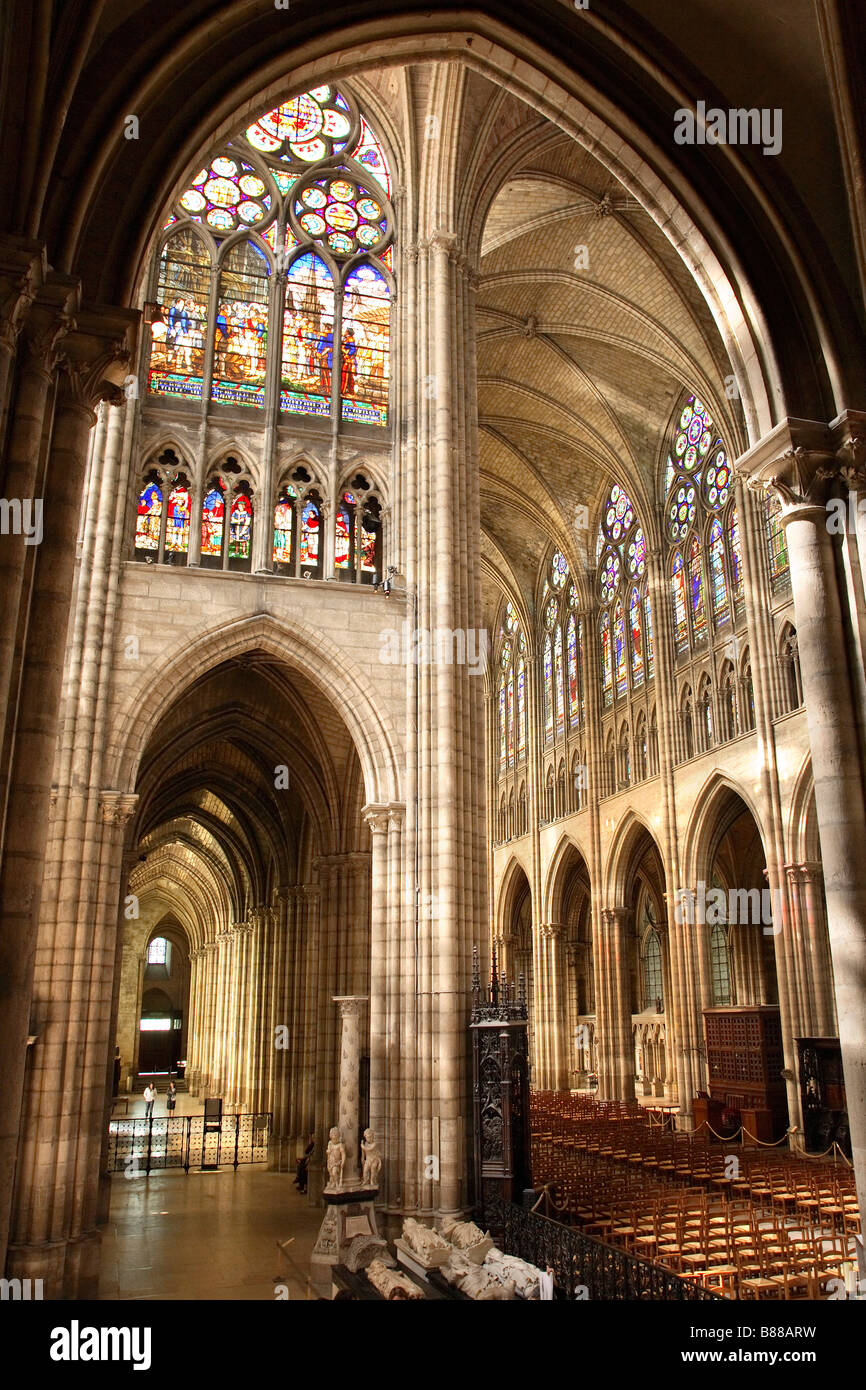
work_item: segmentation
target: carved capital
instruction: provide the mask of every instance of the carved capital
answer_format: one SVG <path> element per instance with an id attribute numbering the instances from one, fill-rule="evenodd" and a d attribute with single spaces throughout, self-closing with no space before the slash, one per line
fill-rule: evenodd
<path id="1" fill-rule="evenodd" d="M 373 835 L 387 833 L 390 817 L 388 804 L 380 804 L 370 803 L 363 808 L 362 815 Z"/>
<path id="2" fill-rule="evenodd" d="M 105 823 L 120 827 L 125 827 L 133 815 L 139 799 L 138 793 L 122 793 L 111 790 L 104 790 L 99 793 L 99 802 L 102 819 Z"/>

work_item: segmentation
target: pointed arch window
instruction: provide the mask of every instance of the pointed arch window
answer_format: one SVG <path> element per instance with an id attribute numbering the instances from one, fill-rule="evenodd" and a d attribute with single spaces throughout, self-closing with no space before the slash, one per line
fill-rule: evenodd
<path id="1" fill-rule="evenodd" d="M 673 556 L 671 575 L 671 587 L 674 617 L 675 641 L 677 652 L 680 653 L 688 650 L 689 644 L 685 589 L 685 579 L 682 555 L 678 549 Z"/>
<path id="2" fill-rule="evenodd" d="M 642 685 L 644 677 L 644 658 L 643 651 L 640 595 L 637 587 L 632 587 L 629 603 L 629 619 L 631 658 L 632 684 L 635 688 Z"/>
<path id="3" fill-rule="evenodd" d="M 160 549 L 163 497 L 158 475 L 154 473 L 145 483 L 138 500 L 136 528 L 134 545 L 136 558 L 156 559 Z"/>
<path id="4" fill-rule="evenodd" d="M 613 696 L 613 674 L 611 646 L 611 628 L 609 612 L 604 612 L 601 622 L 601 652 L 603 701 L 605 706 L 611 705 Z"/>
<path id="5" fill-rule="evenodd" d="M 230 507 L 228 555 L 229 569 L 248 572 L 251 568 L 252 552 L 253 506 L 249 485 L 243 481 L 238 487 Z"/>
<path id="6" fill-rule="evenodd" d="M 725 568 L 724 539 L 720 521 L 716 516 L 711 523 L 709 539 L 709 567 L 711 579 L 711 589 L 713 616 L 714 622 L 717 628 L 729 622 L 730 616 Z"/>
<path id="7" fill-rule="evenodd" d="M 280 407 L 283 412 L 312 415 L 329 415 L 331 407 L 335 297 L 333 275 L 321 257 L 312 252 L 305 252 L 292 261 L 287 274 L 283 318 Z"/>
<path id="8" fill-rule="evenodd" d="M 514 687 L 513 672 L 510 672 L 508 677 L 506 699 L 507 758 L 508 766 L 514 766 Z"/>
<path id="9" fill-rule="evenodd" d="M 569 720 L 572 725 L 578 723 L 580 715 L 578 680 L 577 631 L 574 614 L 570 614 L 568 619 L 566 640 L 567 662 L 568 696 Z"/>
<path id="10" fill-rule="evenodd" d="M 613 633 L 614 659 L 617 695 L 624 695 L 627 690 L 627 665 L 624 615 L 622 601 L 618 598 L 614 610 Z"/>
<path id="11" fill-rule="evenodd" d="M 551 637 L 548 633 L 545 637 L 543 652 L 543 692 L 545 737 L 549 742 L 553 737 L 553 668 Z"/>
<path id="12" fill-rule="evenodd" d="M 297 516 L 296 513 L 297 491 L 290 483 L 286 483 L 279 491 L 274 514 L 274 528 L 272 560 L 275 571 L 279 573 L 293 573 L 295 548 L 294 537 Z"/>
<path id="13" fill-rule="evenodd" d="M 524 656 L 522 652 L 518 659 L 516 693 L 517 723 L 518 732 L 517 741 L 517 755 L 519 761 L 526 756 L 526 665 Z"/>
<path id="14" fill-rule="evenodd" d="M 201 400 L 203 387 L 208 307 L 210 294 L 211 264 L 210 254 L 202 237 L 188 225 L 170 234 L 159 257 L 155 296 L 160 306 L 160 314 L 151 326 L 151 346 L 147 385 L 150 393 L 160 396 Z"/>
<path id="15" fill-rule="evenodd" d="M 782 521 L 781 504 L 776 496 L 768 496 L 765 501 L 765 518 L 771 582 L 774 591 L 784 587 L 789 583 L 789 565 L 786 536 Z"/>
<path id="16" fill-rule="evenodd" d="M 498 706 L 499 710 L 499 750 L 500 768 L 503 772 L 507 765 L 507 735 L 506 712 L 506 684 L 504 675 L 500 677 Z"/>
<path id="17" fill-rule="evenodd" d="M 554 651 L 554 694 L 556 729 L 557 735 L 562 734 L 564 727 L 563 646 L 561 626 L 557 624 L 555 629 L 553 641 Z"/>
<path id="18" fill-rule="evenodd" d="M 302 504 L 300 516 L 299 541 L 299 565 L 302 577 L 318 578 L 321 570 L 321 506 L 319 497 L 314 494 L 308 496 Z"/>
<path id="19" fill-rule="evenodd" d="M 214 401 L 236 406 L 263 407 L 268 341 L 269 263 L 263 250 L 248 239 L 231 248 L 220 267 L 214 337 L 214 358 L 211 394 Z"/>
<path id="20" fill-rule="evenodd" d="M 223 536 L 225 520 L 225 501 L 224 490 L 218 480 L 212 480 L 205 494 L 202 509 L 201 553 L 201 562 L 203 567 L 221 567 L 222 558 Z"/>
<path id="21" fill-rule="evenodd" d="M 651 595 L 647 592 L 644 603 L 645 621 L 645 643 L 647 678 L 651 679 L 654 675 L 654 646 L 652 600 Z"/>
<path id="22" fill-rule="evenodd" d="M 735 609 L 739 612 L 744 602 L 742 558 L 738 510 L 735 502 L 730 509 L 728 523 L 728 543 L 730 560 L 731 586 L 732 597 Z"/>
<path id="23" fill-rule="evenodd" d="M 688 580 L 693 636 L 696 643 L 705 640 L 707 635 L 707 623 L 703 584 L 703 573 L 701 549 L 697 535 L 693 534 L 689 543 L 688 554 Z"/>
<path id="24" fill-rule="evenodd" d="M 711 928 L 710 937 L 711 986 L 714 1006 L 720 1007 L 732 1005 L 730 950 L 726 928 L 717 922 Z"/>
<path id="25" fill-rule="evenodd" d="M 661 944 L 659 935 L 655 928 L 651 927 L 644 936 L 643 955 L 643 1004 L 644 1010 L 659 1011 L 659 1007 L 664 1001 L 664 988 Z"/>

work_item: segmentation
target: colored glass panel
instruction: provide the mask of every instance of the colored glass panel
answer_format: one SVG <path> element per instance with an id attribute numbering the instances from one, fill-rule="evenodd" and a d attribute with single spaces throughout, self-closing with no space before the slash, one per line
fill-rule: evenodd
<path id="1" fill-rule="evenodd" d="M 603 515 L 603 527 L 606 538 L 615 544 L 620 542 L 631 528 L 635 518 L 634 509 L 626 492 L 618 484 L 614 484 L 608 496 Z"/>
<path id="2" fill-rule="evenodd" d="M 709 566 L 711 578 L 711 590 L 713 617 L 717 627 L 728 622 L 730 617 L 727 590 L 727 583 L 724 566 L 724 540 L 720 521 L 715 517 L 711 527 L 709 545 Z"/>
<path id="3" fill-rule="evenodd" d="M 604 705 L 608 705 L 612 702 L 613 688 L 610 619 L 609 613 L 605 613 L 602 618 L 601 629 L 602 688 Z"/>
<path id="4" fill-rule="evenodd" d="M 622 602 L 618 600 L 614 609 L 613 630 L 614 654 L 616 677 L 617 693 L 620 697 L 625 694 L 627 689 L 627 667 L 624 612 Z"/>
<path id="5" fill-rule="evenodd" d="M 514 688 L 513 675 L 509 675 L 507 684 L 506 703 L 507 758 L 509 766 L 513 765 L 514 759 Z"/>
<path id="6" fill-rule="evenodd" d="M 646 671 L 648 680 L 654 676 L 654 647 L 652 605 L 651 596 L 647 594 L 644 601 Z"/>
<path id="7" fill-rule="evenodd" d="M 341 504 L 337 509 L 335 527 L 335 568 L 348 568 L 350 561 L 352 518 L 347 507 Z"/>
<path id="8" fill-rule="evenodd" d="M 293 504 L 294 490 L 290 492 L 284 490 L 280 496 L 275 507 L 274 520 L 273 560 L 275 564 L 291 564 L 292 554 Z"/>
<path id="9" fill-rule="evenodd" d="M 209 491 L 204 500 L 202 518 L 201 557 L 221 557 L 222 550 L 225 507 L 223 495 L 219 490 L 214 488 Z"/>
<path id="10" fill-rule="evenodd" d="M 218 235 L 261 224 L 270 216 L 272 199 L 266 182 L 253 166 L 233 155 L 223 154 L 217 156 L 199 172 L 179 199 L 179 212 L 197 222 L 203 222 Z"/>
<path id="11" fill-rule="evenodd" d="M 582 617 L 578 619 L 578 671 L 580 714 L 581 722 L 585 716 L 585 686 L 584 682 L 585 662 L 584 633 L 584 621 Z"/>
<path id="12" fill-rule="evenodd" d="M 158 552 L 159 546 L 162 511 L 162 491 L 155 482 L 149 482 L 139 496 L 135 540 L 135 549 Z"/>
<path id="13" fill-rule="evenodd" d="M 503 769 L 506 764 L 506 723 L 505 694 L 505 683 L 504 678 L 500 681 L 499 694 L 499 730 L 500 764 Z"/>
<path id="14" fill-rule="evenodd" d="M 689 644 L 685 592 L 685 579 L 683 561 L 681 553 L 677 551 L 672 562 L 671 586 L 674 616 L 675 642 L 678 651 L 687 650 Z"/>
<path id="15" fill-rule="evenodd" d="M 645 571 L 646 561 L 646 547 L 644 535 L 641 528 L 637 528 L 633 539 L 629 542 L 627 549 L 627 569 L 629 576 L 633 578 L 642 576 Z"/>
<path id="16" fill-rule="evenodd" d="M 250 499 L 244 494 L 239 494 L 232 504 L 230 515 L 229 550 L 229 558 L 234 559 L 249 559 L 251 551 L 252 507 Z"/>
<path id="17" fill-rule="evenodd" d="M 730 513 L 728 525 L 728 531 L 732 595 L 735 605 L 739 606 L 743 600 L 743 577 L 741 543 L 737 507 L 733 506 Z"/>
<path id="18" fill-rule="evenodd" d="M 545 736 L 548 740 L 553 737 L 553 677 L 552 646 L 549 634 L 545 638 L 543 653 L 543 692 Z"/>
<path id="19" fill-rule="evenodd" d="M 621 570 L 621 564 L 618 552 L 610 548 L 603 556 L 600 577 L 600 589 L 603 602 L 607 603 L 611 601 L 615 594 L 619 585 Z"/>
<path id="20" fill-rule="evenodd" d="M 557 626 L 554 636 L 554 693 L 556 724 L 557 734 L 561 733 L 564 728 L 564 695 L 563 672 L 563 645 L 561 628 Z"/>
<path id="21" fill-rule="evenodd" d="M 189 547 L 190 510 L 190 490 L 184 483 L 179 483 L 172 491 L 169 497 L 165 542 L 165 552 L 186 553 Z"/>
<path id="22" fill-rule="evenodd" d="M 226 404 L 263 407 L 268 335 L 268 265 L 264 253 L 248 240 L 230 250 L 220 272 L 216 319 L 214 331 L 214 354 L 212 399 Z"/>
<path id="23" fill-rule="evenodd" d="M 766 504 L 766 520 L 771 579 L 774 587 L 787 579 L 789 564 L 785 532 L 781 520 L 781 507 L 777 498 L 768 498 Z"/>
<path id="24" fill-rule="evenodd" d="M 519 760 L 526 756 L 526 692 L 525 683 L 526 679 L 524 659 L 522 655 L 518 660 L 516 693 L 517 709 L 517 755 Z"/>
<path id="25" fill-rule="evenodd" d="M 635 586 L 631 592 L 629 604 L 629 621 L 631 636 L 631 658 L 632 682 L 635 687 L 643 683 L 644 675 L 644 657 L 643 653 L 640 594 Z"/>
<path id="26" fill-rule="evenodd" d="M 287 273 L 283 325 L 280 409 L 287 412 L 327 416 L 330 412 L 333 358 L 334 286 L 330 271 L 320 257 L 308 252 L 293 261 Z"/>
<path id="27" fill-rule="evenodd" d="M 707 621 L 703 587 L 703 576 L 701 550 L 697 536 L 693 536 L 689 546 L 688 557 L 688 577 L 692 619 L 693 634 L 696 641 L 704 639 L 707 633 Z"/>
<path id="28" fill-rule="evenodd" d="M 566 644 L 569 718 L 572 725 L 578 722 L 580 714 L 578 680 L 577 635 L 575 619 L 573 613 L 569 618 L 567 627 Z"/>
<path id="29" fill-rule="evenodd" d="M 299 546 L 299 560 L 302 570 L 305 566 L 312 567 L 318 566 L 320 539 L 320 511 L 314 502 L 309 501 L 304 505 L 301 515 L 301 520 Z"/>
<path id="30" fill-rule="evenodd" d="M 690 526 L 694 523 L 697 511 L 695 487 L 690 483 L 684 483 L 676 491 L 668 507 L 667 527 L 668 535 L 671 540 L 681 540 L 685 538 Z"/>
<path id="31" fill-rule="evenodd" d="M 379 425 L 387 425 L 390 366 L 390 293 L 384 276 L 371 265 L 361 265 L 348 276 L 345 287 L 342 322 L 342 416 L 344 420 Z"/>
<path id="32" fill-rule="evenodd" d="M 372 192 L 359 183 L 346 171 L 339 171 L 337 178 L 329 173 L 322 175 L 311 174 L 308 181 L 301 179 L 292 191 L 291 211 L 293 222 L 303 235 L 322 241 L 339 260 L 361 252 L 376 253 L 381 250 L 389 236 L 388 211 L 380 191 Z"/>
<path id="33" fill-rule="evenodd" d="M 551 569 L 551 581 L 554 588 L 561 590 L 564 586 L 569 574 L 569 570 L 567 561 L 563 554 L 557 551 L 553 557 Z"/>
<path id="34" fill-rule="evenodd" d="M 381 532 L 380 524 L 378 516 L 367 510 L 363 510 L 362 515 L 360 533 L 361 557 L 361 572 L 374 574 L 378 571 L 379 563 L 379 539 Z"/>
<path id="35" fill-rule="evenodd" d="M 185 227 L 170 238 L 161 254 L 157 294 L 163 313 L 163 320 L 151 326 L 152 342 L 147 388 L 152 394 L 201 399 L 210 279 L 210 259 L 203 242 L 191 228 Z"/>
<path id="36" fill-rule="evenodd" d="M 320 85 L 291 99 L 263 115 L 245 131 L 246 138 L 252 147 L 263 154 L 292 163 L 309 164 L 344 151 L 352 129 L 351 113 L 344 98 L 330 85 Z"/>
<path id="37" fill-rule="evenodd" d="M 390 198 L 391 191 L 391 178 L 384 152 L 379 142 L 362 115 L 361 120 L 361 134 L 360 139 L 351 156 L 364 167 L 383 188 Z"/>

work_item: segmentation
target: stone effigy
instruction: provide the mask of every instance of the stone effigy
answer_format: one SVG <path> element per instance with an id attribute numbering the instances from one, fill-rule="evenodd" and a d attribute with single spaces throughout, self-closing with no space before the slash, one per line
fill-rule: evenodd
<path id="1" fill-rule="evenodd" d="M 484 1269 L 494 1274 L 502 1282 L 512 1281 L 521 1297 L 528 1300 L 537 1300 L 539 1296 L 539 1277 L 542 1271 L 530 1263 L 505 1253 L 494 1246 L 486 1255 L 483 1264 Z"/>
<path id="2" fill-rule="evenodd" d="M 474 1262 L 458 1250 L 452 1250 L 451 1256 L 447 1264 L 441 1268 L 441 1273 L 448 1282 L 475 1301 L 509 1301 L 516 1297 L 516 1283 L 510 1279 L 502 1280 L 491 1270 Z"/>
<path id="3" fill-rule="evenodd" d="M 493 1239 L 473 1222 L 454 1219 L 443 1222 L 442 1235 L 458 1250 L 467 1256 L 472 1262 L 480 1265 L 494 1245 Z"/>
<path id="4" fill-rule="evenodd" d="M 438 1267 L 446 1263 L 452 1251 L 452 1247 L 435 1231 L 412 1218 L 406 1218 L 403 1223 L 402 1238 L 398 1237 L 395 1243 L 397 1247 L 414 1258 L 420 1266 L 426 1269 Z"/>
<path id="5" fill-rule="evenodd" d="M 366 1269 L 366 1275 L 371 1283 L 388 1301 L 416 1299 L 423 1299 L 424 1295 L 421 1289 L 406 1276 L 387 1268 L 381 1260 L 374 1260 Z"/>

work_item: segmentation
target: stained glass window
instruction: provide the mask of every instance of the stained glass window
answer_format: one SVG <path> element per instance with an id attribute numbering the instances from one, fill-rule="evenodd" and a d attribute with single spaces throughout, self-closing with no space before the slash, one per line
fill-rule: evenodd
<path id="1" fill-rule="evenodd" d="M 671 573 L 671 585 L 674 617 L 676 651 L 681 652 L 689 648 L 688 627 L 685 596 L 685 580 L 683 562 L 681 553 L 677 551 L 674 556 Z"/>
<path id="2" fill-rule="evenodd" d="M 507 751 L 508 765 L 513 767 L 514 759 L 514 687 L 513 676 L 510 672 L 507 687 L 506 714 L 507 744 Z"/>
<path id="3" fill-rule="evenodd" d="M 741 546 L 737 506 L 733 505 L 730 511 L 728 522 L 728 534 L 732 596 L 735 606 L 739 607 L 743 600 L 743 579 Z"/>
<path id="4" fill-rule="evenodd" d="M 709 564 L 711 579 L 711 589 L 713 616 L 717 628 L 728 622 L 730 617 L 727 593 L 727 584 L 724 565 L 724 540 L 720 522 L 716 516 L 712 522 L 709 541 Z"/>
<path id="5" fill-rule="evenodd" d="M 149 481 L 139 495 L 135 541 L 135 549 L 152 553 L 159 551 L 162 510 L 162 491 L 157 482 Z"/>
<path id="6" fill-rule="evenodd" d="M 564 698 L 563 675 L 563 647 L 561 626 L 557 625 L 554 637 L 554 687 L 556 724 L 557 734 L 561 734 L 564 727 Z"/>
<path id="7" fill-rule="evenodd" d="M 320 511 L 315 501 L 308 499 L 302 508 L 299 541 L 299 562 L 301 570 L 318 568 L 320 558 Z"/>
<path id="8" fill-rule="evenodd" d="M 567 561 L 562 553 L 557 551 L 553 556 L 551 577 L 554 588 L 561 590 L 564 586 L 569 573 L 568 565 Z"/>
<path id="9" fill-rule="evenodd" d="M 611 601 L 618 588 L 621 570 L 620 560 L 616 551 L 608 550 L 603 557 L 600 578 L 600 585 L 602 601 L 606 603 Z"/>
<path id="10" fill-rule="evenodd" d="M 189 549 L 189 487 L 180 477 L 168 497 L 168 516 L 165 520 L 165 552 L 170 552 L 176 555 L 186 555 Z"/>
<path id="11" fill-rule="evenodd" d="M 274 565 L 289 566 L 292 560 L 292 538 L 294 511 L 295 489 L 288 485 L 282 489 L 275 508 L 274 521 L 273 560 Z"/>
<path id="12" fill-rule="evenodd" d="M 249 561 L 251 557 L 251 541 L 253 513 L 251 499 L 242 491 L 236 497 L 231 506 L 229 542 L 229 560 Z"/>
<path id="13" fill-rule="evenodd" d="M 641 528 L 637 528 L 633 539 L 629 542 L 627 550 L 627 569 L 630 579 L 644 575 L 646 563 L 646 550 L 645 539 Z"/>
<path id="14" fill-rule="evenodd" d="M 634 521 L 634 509 L 626 492 L 619 485 L 614 484 L 611 489 L 605 509 L 603 523 L 606 537 L 615 544 L 624 538 Z"/>
<path id="15" fill-rule="evenodd" d="M 162 937 L 156 937 L 149 943 L 147 954 L 147 964 L 158 964 L 162 965 L 166 964 L 167 952 L 167 940 Z"/>
<path id="16" fill-rule="evenodd" d="M 765 506 L 771 580 L 774 588 L 786 582 L 788 577 L 789 564 L 785 532 L 781 520 L 781 506 L 777 498 L 768 496 Z"/>
<path id="17" fill-rule="evenodd" d="M 525 659 L 521 654 L 518 662 L 517 673 L 517 724 L 518 728 L 517 747 L 517 754 L 519 760 L 526 756 L 526 692 Z"/>
<path id="18" fill-rule="evenodd" d="M 644 1008 L 656 1011 L 664 996 L 662 962 L 661 948 L 658 933 L 652 929 L 647 932 L 644 942 Z"/>
<path id="19" fill-rule="evenodd" d="M 340 153 L 344 150 L 352 128 L 351 114 L 344 98 L 331 85 L 321 85 L 294 98 L 262 116 L 246 130 L 246 138 L 254 149 L 289 163 L 300 162 L 311 164 Z"/>
<path id="20" fill-rule="evenodd" d="M 585 715 L 585 683 L 584 679 L 585 663 L 584 634 L 584 620 L 581 616 L 578 620 L 578 670 L 580 713 L 580 718 L 582 722 Z"/>
<path id="21" fill-rule="evenodd" d="M 647 594 L 644 602 L 645 624 L 645 647 L 647 680 L 652 679 L 654 675 L 654 646 L 652 604 L 651 595 Z"/>
<path id="22" fill-rule="evenodd" d="M 631 657 L 632 683 L 635 688 L 643 683 L 644 675 L 644 662 L 641 623 L 641 602 L 638 588 L 633 586 L 629 602 L 629 619 L 631 638 Z"/>
<path id="23" fill-rule="evenodd" d="M 570 724 L 574 725 L 578 722 L 580 715 L 578 679 L 577 637 L 576 624 L 572 613 L 568 620 L 566 642 L 568 682 L 568 699 Z"/>
<path id="24" fill-rule="evenodd" d="M 689 545 L 688 556 L 688 577 L 691 608 L 693 633 L 696 642 L 705 638 L 707 630 L 706 610 L 704 602 L 701 548 L 697 536 L 693 535 Z"/>
<path id="25" fill-rule="evenodd" d="M 208 166 L 199 171 L 191 185 L 180 197 L 178 211 L 196 221 L 206 223 L 214 232 L 224 234 L 245 227 L 251 227 L 264 222 L 270 214 L 272 199 L 266 182 L 252 165 L 234 155 L 224 153 L 213 158 Z"/>
<path id="26" fill-rule="evenodd" d="M 602 688 L 604 705 L 608 705 L 612 702 L 613 688 L 610 619 L 609 613 L 605 612 L 602 618 L 601 627 Z"/>
<path id="27" fill-rule="evenodd" d="M 320 257 L 308 252 L 293 261 L 287 273 L 283 327 L 280 407 L 282 411 L 327 416 L 330 412 L 333 357 L 334 287 L 331 272 Z"/>
<path id="28" fill-rule="evenodd" d="M 335 568 L 349 569 L 351 561 L 352 537 L 354 508 L 351 509 L 344 499 L 337 507 L 335 523 Z"/>
<path id="29" fill-rule="evenodd" d="M 340 168 L 323 174 L 313 173 L 293 187 L 290 204 L 291 227 L 299 237 L 322 241 L 333 256 L 342 259 L 364 252 L 376 254 L 382 250 L 390 235 L 387 206 L 381 191 L 369 189 L 357 181 L 347 169 Z"/>
<path id="30" fill-rule="evenodd" d="M 713 1002 L 714 1006 L 729 1006 L 731 1001 L 730 956 L 727 935 L 724 927 L 717 922 L 711 929 L 710 936 L 711 975 Z"/>
<path id="31" fill-rule="evenodd" d="M 245 241 L 230 250 L 220 271 L 214 338 L 214 354 L 212 398 L 225 404 L 262 407 L 264 402 L 268 331 L 268 265 L 264 254 L 251 241 Z"/>
<path id="32" fill-rule="evenodd" d="M 210 258 L 204 243 L 192 228 L 186 227 L 169 237 L 160 258 L 157 298 L 162 309 L 162 319 L 151 326 L 152 337 L 148 389 L 155 394 L 200 399 L 202 394 L 210 278 Z"/>
<path id="33" fill-rule="evenodd" d="M 382 425 L 387 424 L 388 410 L 390 347 L 390 293 L 384 276 L 370 265 L 362 265 L 350 273 L 345 285 L 342 324 L 342 415 L 345 420 Z"/>
<path id="34" fill-rule="evenodd" d="M 381 525 L 381 511 L 379 501 L 374 498 L 367 498 L 361 512 L 360 542 L 361 550 L 361 582 L 371 582 L 380 571 Z"/>
<path id="35" fill-rule="evenodd" d="M 614 654 L 616 674 L 617 692 L 618 696 L 625 695 L 627 688 L 627 667 L 624 614 L 621 600 L 617 600 L 614 611 L 613 630 Z"/>
<path id="36" fill-rule="evenodd" d="M 500 756 L 500 766 L 504 769 L 506 765 L 506 757 L 507 741 L 506 728 L 505 679 L 503 675 L 500 679 L 499 690 L 499 734 Z"/>
<path id="37" fill-rule="evenodd" d="M 545 736 L 548 741 L 553 738 L 553 681 L 552 646 L 549 633 L 545 638 L 543 653 L 543 691 Z"/>
<path id="38" fill-rule="evenodd" d="M 675 541 L 684 539 L 690 527 L 694 523 L 697 511 L 696 494 L 694 486 L 690 483 L 684 483 L 677 489 L 669 504 L 667 526 L 668 535 L 671 540 Z"/>
<path id="39" fill-rule="evenodd" d="M 223 491 L 213 486 L 206 494 L 203 505 L 202 520 L 201 554 L 202 560 L 222 557 L 223 532 L 225 511 Z"/>

